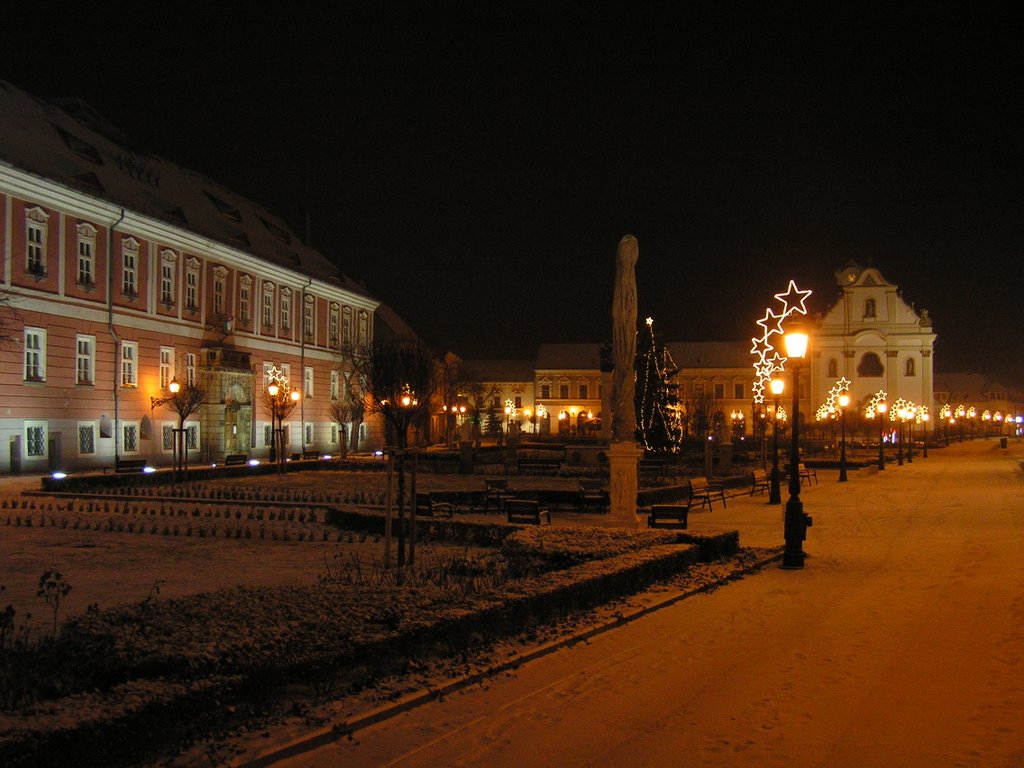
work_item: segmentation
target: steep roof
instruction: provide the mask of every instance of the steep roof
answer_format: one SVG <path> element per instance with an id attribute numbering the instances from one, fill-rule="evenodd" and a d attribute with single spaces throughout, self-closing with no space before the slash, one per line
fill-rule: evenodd
<path id="1" fill-rule="evenodd" d="M 600 352 L 603 345 L 599 343 L 561 343 L 559 344 L 541 344 L 538 349 L 536 368 L 540 370 L 572 370 L 576 369 L 589 370 L 599 369 L 601 360 Z"/>
<path id="2" fill-rule="evenodd" d="M 534 364 L 532 360 L 466 360 L 459 364 L 459 377 L 465 381 L 494 382 L 528 382 L 534 379 Z"/>
<path id="3" fill-rule="evenodd" d="M 0 79 L 0 162 L 71 188 L 78 193 L 102 200 L 226 245 L 301 274 L 331 282 L 357 294 L 368 295 L 367 291 L 339 271 L 331 261 L 314 249 L 306 246 L 283 220 L 256 203 L 202 175 L 145 152 L 130 147 L 125 137 L 79 101 L 64 101 L 64 109 L 34 97 Z"/>
<path id="4" fill-rule="evenodd" d="M 752 368 L 753 362 L 749 342 L 668 342 L 666 345 L 676 365 L 681 369 L 708 368 Z"/>

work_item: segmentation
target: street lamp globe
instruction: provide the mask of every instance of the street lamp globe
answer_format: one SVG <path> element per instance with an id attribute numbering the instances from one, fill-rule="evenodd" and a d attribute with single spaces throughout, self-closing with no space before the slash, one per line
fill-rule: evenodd
<path id="1" fill-rule="evenodd" d="M 280 391 L 280 386 L 276 382 L 272 382 L 267 386 L 267 391 L 271 398 L 276 398 Z"/>
<path id="2" fill-rule="evenodd" d="M 176 377 L 173 377 L 168 386 L 168 390 L 172 395 L 177 394 L 180 390 L 181 386 Z"/>

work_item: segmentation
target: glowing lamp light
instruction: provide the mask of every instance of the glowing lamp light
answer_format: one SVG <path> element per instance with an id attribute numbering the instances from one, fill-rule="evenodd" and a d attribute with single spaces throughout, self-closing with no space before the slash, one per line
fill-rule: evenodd
<path id="1" fill-rule="evenodd" d="M 260 461 L 257 459 L 253 458 L 248 461 L 248 465 L 254 467 L 259 465 Z"/>
<path id="2" fill-rule="evenodd" d="M 169 382 L 168 389 L 172 395 L 177 394 L 180 390 L 181 386 L 176 377 Z"/>
<path id="3" fill-rule="evenodd" d="M 142 471 L 147 474 L 150 474 L 156 472 L 156 469 L 150 466 L 145 466 Z"/>
<path id="4" fill-rule="evenodd" d="M 784 334 L 784 341 L 787 357 L 793 359 L 803 359 L 806 354 L 808 342 L 808 335 L 799 324 L 795 324 Z"/>
<path id="5" fill-rule="evenodd" d="M 59 471 L 54 471 L 51 476 L 53 479 L 60 480 L 64 479 L 68 476 L 65 472 Z"/>
<path id="6" fill-rule="evenodd" d="M 295 390 L 290 393 L 290 399 L 294 402 L 298 402 L 301 396 L 300 392 L 297 390 Z"/>
<path id="7" fill-rule="evenodd" d="M 838 400 L 839 405 L 842 409 L 846 409 L 849 405 L 850 401 L 849 393 L 845 392 L 840 394 Z"/>
<path id="8" fill-rule="evenodd" d="M 784 380 L 780 378 L 773 378 L 770 383 L 770 388 L 773 395 L 777 397 L 783 393 L 785 387 Z"/>
<path id="9" fill-rule="evenodd" d="M 280 386 L 276 382 L 272 382 L 268 385 L 267 390 L 268 394 L 272 397 L 277 397 L 280 391 Z"/>

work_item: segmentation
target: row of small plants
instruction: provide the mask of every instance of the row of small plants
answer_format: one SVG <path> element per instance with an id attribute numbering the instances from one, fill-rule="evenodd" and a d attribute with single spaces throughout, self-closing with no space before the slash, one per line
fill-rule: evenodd
<path id="1" fill-rule="evenodd" d="M 382 498 L 382 491 L 357 489 L 337 492 L 305 488 L 299 488 L 231 485 L 221 487 L 205 483 L 135 485 L 127 483 L 119 486 L 103 485 L 88 489 L 88 493 L 113 496 L 179 498 L 214 501 L 218 500 L 242 502 L 290 502 L 313 503 L 326 505 L 347 503 L 356 504 L 377 504 Z"/>
<path id="2" fill-rule="evenodd" d="M 292 529 L 287 526 L 281 527 L 262 524 L 254 528 L 248 525 L 206 523 L 149 522 L 113 518 L 93 519 L 75 517 L 71 519 L 50 517 L 48 524 L 46 516 L 42 515 L 34 522 L 32 517 L 23 518 L 19 516 L 6 518 L 9 526 L 43 529 L 47 526 L 61 530 L 130 533 L 206 538 L 278 540 L 283 541 L 342 541 L 345 533 L 322 527 L 318 530 Z"/>

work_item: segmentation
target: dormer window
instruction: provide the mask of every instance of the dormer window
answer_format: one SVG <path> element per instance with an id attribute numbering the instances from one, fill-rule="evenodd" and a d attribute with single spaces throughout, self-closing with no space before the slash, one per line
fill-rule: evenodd
<path id="1" fill-rule="evenodd" d="M 208 192 L 203 191 L 206 196 L 222 216 L 231 221 L 238 223 L 242 223 L 242 217 L 239 210 Z"/>
<path id="2" fill-rule="evenodd" d="M 66 145 L 79 156 L 99 165 L 103 165 L 103 161 L 98 151 L 94 146 L 72 134 L 58 126 L 54 126 Z"/>

